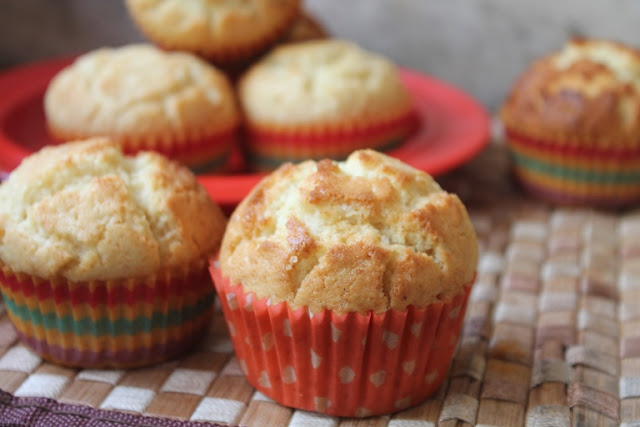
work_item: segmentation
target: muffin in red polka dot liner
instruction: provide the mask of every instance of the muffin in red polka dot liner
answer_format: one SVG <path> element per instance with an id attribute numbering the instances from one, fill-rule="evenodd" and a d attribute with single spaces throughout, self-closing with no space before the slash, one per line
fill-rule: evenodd
<path id="1" fill-rule="evenodd" d="M 390 157 L 371 150 L 359 150 L 343 162 L 325 160 L 283 165 L 260 182 L 233 212 L 225 233 L 219 257 L 211 261 L 210 270 L 217 290 L 238 361 L 250 384 L 282 405 L 344 417 L 364 417 L 394 412 L 418 404 L 437 390 L 445 378 L 456 347 L 477 262 L 477 240 L 466 210 L 457 196 L 444 192 L 430 176 Z"/>

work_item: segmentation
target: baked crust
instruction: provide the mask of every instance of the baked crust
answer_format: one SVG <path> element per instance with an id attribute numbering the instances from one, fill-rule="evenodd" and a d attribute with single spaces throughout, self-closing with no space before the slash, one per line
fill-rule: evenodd
<path id="1" fill-rule="evenodd" d="M 262 51 L 284 34 L 297 16 L 300 8 L 300 0 L 222 0 L 213 2 L 205 0 L 127 0 L 126 4 L 130 14 L 142 32 L 155 42 L 168 49 L 172 49 L 189 51 L 222 63 L 243 60 Z"/>
<path id="2" fill-rule="evenodd" d="M 323 39 L 282 45 L 277 47 L 250 68 L 242 77 L 239 83 L 239 98 L 248 122 L 276 130 L 281 127 L 289 130 L 298 125 L 310 130 L 323 130 L 328 126 L 356 128 L 406 115 L 412 108 L 412 102 L 406 88 L 400 79 L 395 64 L 382 56 L 366 51 L 353 43 L 337 39 Z"/>
<path id="3" fill-rule="evenodd" d="M 604 147 L 620 147 L 637 146 L 640 142 L 640 52 L 628 46 L 616 42 L 592 39 L 573 39 L 560 51 L 539 59 L 517 79 L 499 113 L 507 129 L 528 137 L 554 143 L 570 145 Z"/>
<path id="4" fill-rule="evenodd" d="M 124 157 L 117 143 L 107 139 L 97 138 L 46 147 L 26 158 L 0 187 L 0 261 L 16 272 L 51 280 L 60 277 L 76 282 L 144 277 L 164 271 L 179 273 L 198 265 L 218 250 L 226 222 L 225 216 L 188 169 L 156 153 L 146 152 Z"/>
<path id="5" fill-rule="evenodd" d="M 162 146 L 182 145 L 234 131 L 239 126 L 240 118 L 234 91 L 226 75 L 214 67 L 191 54 L 180 52 L 167 53 L 147 44 L 137 44 L 114 48 L 102 48 L 80 56 L 74 63 L 57 74 L 48 86 L 44 101 L 46 118 L 51 133 L 61 141 L 97 136 L 107 136 L 126 142 L 127 147 L 134 148 L 139 145 L 146 148 L 155 144 Z"/>
<path id="6" fill-rule="evenodd" d="M 386 155 L 370 150 L 354 152 L 344 163 L 325 160 L 319 162 L 307 161 L 297 165 L 285 164 L 261 181 L 234 211 L 225 233 L 219 258 L 223 274 L 235 283 L 241 283 L 245 290 L 275 302 L 285 301 L 293 307 L 308 306 L 314 313 L 326 308 L 339 313 L 395 310 L 403 310 L 409 305 L 422 307 L 435 302 L 448 300 L 461 293 L 473 278 L 477 262 L 477 240 L 465 208 L 457 196 L 444 192 L 430 176 Z"/>

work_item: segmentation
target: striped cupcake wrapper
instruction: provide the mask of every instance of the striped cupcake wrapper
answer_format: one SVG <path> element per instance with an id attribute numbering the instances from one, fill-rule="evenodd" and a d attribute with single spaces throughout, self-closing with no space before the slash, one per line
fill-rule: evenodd
<path id="1" fill-rule="evenodd" d="M 304 130 L 295 130 L 289 133 L 286 129 L 276 130 L 254 126 L 249 128 L 246 145 L 247 157 L 254 170 L 265 171 L 273 170 L 283 163 L 288 162 L 295 163 L 309 159 L 318 160 L 325 158 L 330 158 L 336 160 L 343 160 L 355 150 L 369 148 L 384 152 L 389 151 L 401 145 L 404 141 L 416 128 L 418 119 L 413 110 L 394 119 L 362 127 L 331 129 L 324 131 Z"/>
<path id="2" fill-rule="evenodd" d="M 231 128 L 219 134 L 207 137 L 193 138 L 179 143 L 174 141 L 170 143 L 164 143 L 161 141 L 151 141 L 144 143 L 123 142 L 123 151 L 128 154 L 133 154 L 138 151 L 145 150 L 153 150 L 182 163 L 189 167 L 194 173 L 219 172 L 223 172 L 226 165 L 232 147 L 237 143 L 238 135 L 236 128 Z"/>
<path id="3" fill-rule="evenodd" d="M 605 207 L 613 207 L 627 205 L 640 199 L 640 148 L 629 148 L 611 149 L 595 147 L 581 147 L 567 144 L 563 145 L 529 138 L 507 129 L 506 134 L 516 177 L 527 191 L 539 197 L 555 203 L 589 205 Z"/>
<path id="4" fill-rule="evenodd" d="M 47 281 L 21 274 L 15 274 L 5 266 L 0 273 L 0 284 L 8 314 L 23 343 L 46 359 L 64 365 L 82 367 L 126 367 L 141 366 L 166 360 L 186 350 L 206 332 L 213 310 L 214 290 L 206 270 L 177 277 L 165 277 L 150 278 L 145 282 L 133 280 L 76 283 L 63 280 Z"/>
<path id="5" fill-rule="evenodd" d="M 229 155 L 233 147 L 237 145 L 239 140 L 239 131 L 236 125 L 214 135 L 203 135 L 196 133 L 180 137 L 173 135 L 167 135 L 163 138 L 158 136 L 148 138 L 140 137 L 114 136 L 115 140 L 119 141 L 125 154 L 132 155 L 142 151 L 153 151 L 158 152 L 171 159 L 182 163 L 189 167 L 194 173 L 223 173 L 228 164 Z M 59 143 L 92 137 L 92 135 L 80 134 L 69 134 L 56 129 L 49 129 Z"/>

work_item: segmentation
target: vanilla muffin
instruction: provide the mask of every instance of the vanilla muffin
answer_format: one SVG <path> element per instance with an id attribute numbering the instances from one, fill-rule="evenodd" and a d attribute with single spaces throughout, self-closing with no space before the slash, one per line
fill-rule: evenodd
<path id="1" fill-rule="evenodd" d="M 248 0 L 244 1 L 230 0 L 127 0 L 126 5 L 131 16 L 138 27 L 150 40 L 166 49 L 188 51 L 208 59 L 221 66 L 247 61 L 264 51 L 287 31 L 298 15 L 300 4 L 300 0 Z"/>
<path id="2" fill-rule="evenodd" d="M 353 43 L 336 39 L 323 39 L 279 46 L 253 65 L 240 79 L 238 92 L 241 106 L 244 112 L 247 137 L 246 148 L 250 165 L 259 170 L 271 170 L 284 162 L 326 158 L 343 159 L 355 149 L 370 148 L 384 151 L 399 146 L 415 127 L 416 117 L 412 99 L 401 79 L 396 65 L 386 58 L 363 49 Z"/>
<path id="3" fill-rule="evenodd" d="M 193 55 L 179 52 L 167 53 L 147 44 L 136 44 L 113 48 L 101 48 L 82 55 L 73 63 L 54 76 L 46 91 L 44 101 L 46 122 L 51 135 L 59 141 L 64 141 L 99 136 L 109 137 L 118 141 L 127 154 L 143 150 L 153 150 L 186 164 L 198 172 L 224 170 L 229 152 L 237 141 L 240 117 L 234 90 L 224 73 Z"/>
<path id="4" fill-rule="evenodd" d="M 516 176 L 526 189 L 547 200 L 555 202 L 601 206 L 618 206 L 633 203 L 640 198 L 640 52 L 628 46 L 612 41 L 593 39 L 572 39 L 560 50 L 538 60 L 517 79 L 501 109 L 501 117 L 505 127 L 507 140 L 513 156 Z"/>
<path id="5" fill-rule="evenodd" d="M 46 147 L 24 159 L 0 187 L 0 286 L 8 313 L 22 341 L 45 359 L 66 365 L 89 367 L 123 367 L 144 365 L 167 359 L 183 352 L 206 332 L 212 312 L 213 292 L 207 261 L 218 249 L 227 219 L 187 168 L 152 151 L 133 156 L 123 156 L 118 143 L 100 138 Z"/>
<path id="6" fill-rule="evenodd" d="M 388 156 L 371 150 L 354 152 L 344 163 L 326 160 L 284 165 L 261 181 L 234 211 L 226 230 L 218 260 L 212 264 L 211 270 L 241 367 L 254 387 L 284 405 L 341 416 L 366 416 L 392 412 L 418 403 L 436 390 L 444 379 L 457 342 L 477 262 L 477 240 L 466 210 L 457 196 L 444 192 L 430 176 Z"/>

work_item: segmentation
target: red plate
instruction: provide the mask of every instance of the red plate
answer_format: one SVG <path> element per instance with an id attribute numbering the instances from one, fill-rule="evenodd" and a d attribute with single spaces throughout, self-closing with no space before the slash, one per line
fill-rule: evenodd
<path id="1" fill-rule="evenodd" d="M 467 161 L 485 146 L 489 139 L 489 115 L 483 107 L 468 95 L 451 85 L 412 70 L 401 69 L 401 77 L 411 93 L 421 121 L 419 128 L 407 141 L 389 154 L 433 175 L 443 173 Z M 52 142 L 46 130 L 42 99 L 49 81 L 58 71 L 71 62 L 72 58 L 62 58 L 18 67 L 0 74 L 0 169 L 10 171 L 17 166 L 24 157 L 43 146 Z M 199 180 L 207 189 L 215 201 L 227 207 L 237 204 L 261 178 L 261 174 L 243 173 L 236 158 L 237 172 L 225 175 L 199 175 Z"/>

